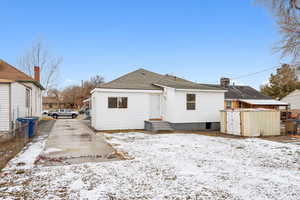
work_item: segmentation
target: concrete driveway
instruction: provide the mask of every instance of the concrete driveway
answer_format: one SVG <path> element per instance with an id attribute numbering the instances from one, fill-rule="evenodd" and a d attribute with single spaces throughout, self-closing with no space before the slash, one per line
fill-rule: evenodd
<path id="1" fill-rule="evenodd" d="M 38 162 L 45 165 L 75 164 L 87 162 L 99 162 L 104 161 L 119 160 L 118 158 L 114 153 L 114 149 L 105 141 L 104 136 L 99 134 L 95 135 L 93 131 L 85 124 L 79 120 L 75 119 L 58 119 L 55 124 L 50 133 L 44 150 L 39 159 Z"/>

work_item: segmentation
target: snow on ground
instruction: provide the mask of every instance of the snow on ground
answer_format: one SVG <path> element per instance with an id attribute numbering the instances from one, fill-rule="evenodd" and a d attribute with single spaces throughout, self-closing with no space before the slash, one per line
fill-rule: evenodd
<path id="1" fill-rule="evenodd" d="M 40 136 L 36 138 L 31 142 L 26 145 L 23 151 L 16 155 L 16 157 L 9 161 L 9 162 L 5 168 L 4 170 L 21 169 L 26 169 L 34 167 L 34 163 L 36 159 L 42 151 L 44 149 L 46 140 L 46 136 Z"/>
<path id="2" fill-rule="evenodd" d="M 150 135 L 142 133 L 119 133 L 106 135 L 108 140 L 116 149 L 127 153 L 134 159 L 128 160 L 97 163 L 88 163 L 76 165 L 43 167 L 31 165 L 24 173 L 18 174 L 9 168 L 0 174 L 0 198 L 5 199 L 19 197 L 26 199 L 123 199 L 234 199 L 300 199 L 300 147 L 296 145 L 272 142 L 260 139 L 237 139 L 205 136 L 193 134 L 164 134 Z M 27 154 L 26 150 L 23 154 Z"/>

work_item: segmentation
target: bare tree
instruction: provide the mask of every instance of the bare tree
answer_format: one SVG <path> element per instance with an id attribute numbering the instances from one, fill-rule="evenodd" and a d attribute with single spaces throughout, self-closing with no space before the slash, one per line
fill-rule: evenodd
<path id="1" fill-rule="evenodd" d="M 279 51 L 281 52 L 283 57 L 290 56 L 292 57 L 294 62 L 299 62 L 300 50 L 300 0 L 256 0 L 261 3 L 262 3 L 271 10 L 274 14 L 274 16 L 278 25 L 280 33 L 282 34 L 282 39 L 279 43 L 274 49 L 278 52 Z"/>
<path id="2" fill-rule="evenodd" d="M 100 76 L 101 75 L 97 75 L 90 78 L 90 83 L 96 88 L 97 87 L 101 87 L 99 86 L 105 82 L 104 80 L 104 77 Z"/>
<path id="3" fill-rule="evenodd" d="M 61 92 L 63 101 L 66 102 L 71 103 L 73 106 L 78 108 L 82 106 L 83 104 L 83 100 L 84 100 L 90 97 L 90 93 L 94 88 L 99 87 L 103 82 L 104 84 L 104 77 L 103 77 L 99 75 L 95 75 L 88 80 L 84 81 L 81 87 L 77 85 L 72 85 L 68 87 L 67 87 Z"/>
<path id="4" fill-rule="evenodd" d="M 56 84 L 58 80 L 58 77 L 59 67 L 62 62 L 62 57 L 51 56 L 48 52 L 46 48 L 41 40 L 37 40 L 32 44 L 31 48 L 26 51 L 25 51 L 24 55 L 20 56 L 18 59 L 18 63 L 19 67 L 23 69 L 28 74 L 33 77 L 34 73 L 34 66 L 39 66 L 41 71 L 41 84 L 45 87 L 46 91 L 51 88 L 55 87 Z"/>

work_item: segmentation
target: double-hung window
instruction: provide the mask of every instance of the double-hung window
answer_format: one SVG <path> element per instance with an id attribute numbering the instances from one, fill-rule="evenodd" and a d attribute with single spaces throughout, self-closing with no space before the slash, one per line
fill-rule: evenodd
<path id="1" fill-rule="evenodd" d="M 128 98 L 126 97 L 108 97 L 108 108 L 128 108 Z"/>
<path id="2" fill-rule="evenodd" d="M 186 97 L 186 109 L 189 110 L 195 110 L 196 108 L 196 95 L 194 94 L 187 94 Z"/>

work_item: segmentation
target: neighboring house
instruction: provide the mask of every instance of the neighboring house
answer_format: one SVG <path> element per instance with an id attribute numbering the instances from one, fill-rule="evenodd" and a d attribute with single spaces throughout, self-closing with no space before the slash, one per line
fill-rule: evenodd
<path id="1" fill-rule="evenodd" d="M 43 97 L 43 110 L 47 110 L 64 109 L 69 109 L 74 107 L 74 104 L 72 103 L 66 102 L 61 99 L 59 99 L 56 97 L 51 97 L 45 96 L 47 97 Z"/>
<path id="2" fill-rule="evenodd" d="M 234 86 L 234 85 L 227 88 L 228 92 L 225 93 L 225 104 L 224 106 L 226 109 L 231 108 L 235 109 L 238 108 L 255 108 L 274 109 L 279 109 L 282 107 L 287 107 L 288 105 L 287 103 L 272 99 L 272 98 L 261 93 L 249 86 Z"/>
<path id="3" fill-rule="evenodd" d="M 14 125 L 17 118 L 20 117 L 34 116 L 41 117 L 42 101 L 42 90 L 44 89 L 39 82 L 40 76 L 40 72 L 39 67 L 35 67 L 35 79 L 34 79 L 12 66 L 5 62 L 0 59 L 0 132 L 8 132 L 14 129 Z"/>
<path id="4" fill-rule="evenodd" d="M 225 93 L 224 109 L 228 109 L 249 108 L 257 108 L 272 109 L 276 109 L 287 108 L 288 104 L 288 103 L 283 102 L 275 100 L 268 96 L 263 94 L 255 89 L 249 86 L 237 85 L 230 85 L 230 79 L 228 78 L 221 78 L 220 83 L 220 85 L 216 85 L 206 84 L 206 85 L 214 87 L 223 88 L 227 90 Z"/>
<path id="5" fill-rule="evenodd" d="M 300 90 L 295 90 L 288 95 L 281 99 L 281 101 L 288 103 L 290 105 L 290 109 L 295 110 L 300 110 Z"/>
<path id="6" fill-rule="evenodd" d="M 218 130 L 220 122 L 220 110 L 223 109 L 224 101 L 224 94 L 225 90 L 221 88 L 211 87 L 186 80 L 175 76 L 167 75 L 163 75 L 148 71 L 144 69 L 140 69 L 127 74 L 110 82 L 104 84 L 100 87 L 91 91 L 91 126 L 97 130 L 132 129 L 144 129 L 145 125 L 145 121 L 164 121 L 170 125 L 173 129 L 184 130 Z"/>

